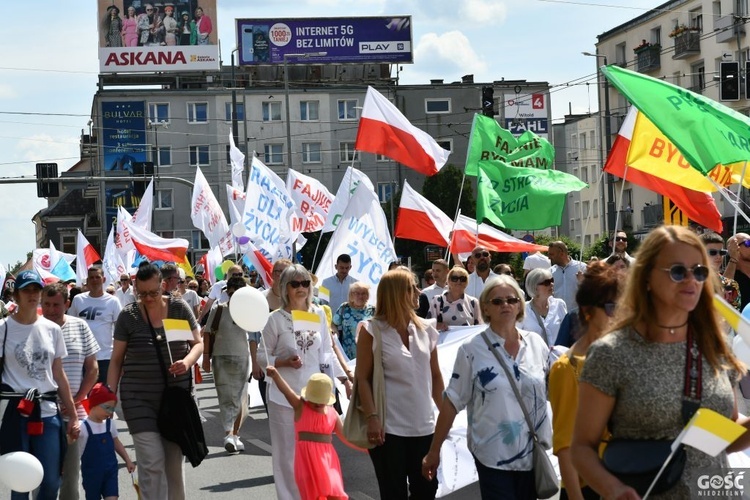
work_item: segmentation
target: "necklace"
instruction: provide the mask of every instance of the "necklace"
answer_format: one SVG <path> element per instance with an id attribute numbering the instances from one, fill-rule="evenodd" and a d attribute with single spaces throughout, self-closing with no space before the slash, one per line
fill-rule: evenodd
<path id="1" fill-rule="evenodd" d="M 685 321 L 685 322 L 679 325 L 671 326 L 667 326 L 656 324 L 657 327 L 668 330 L 670 335 L 675 335 L 675 329 L 681 328 L 687 325 L 688 324 L 688 320 Z"/>

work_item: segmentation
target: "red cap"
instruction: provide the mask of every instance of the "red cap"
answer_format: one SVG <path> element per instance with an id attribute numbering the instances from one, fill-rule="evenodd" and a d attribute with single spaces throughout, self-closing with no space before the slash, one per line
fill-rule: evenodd
<path id="1" fill-rule="evenodd" d="M 117 397 L 115 393 L 110 390 L 107 386 L 101 383 L 97 383 L 90 392 L 88 396 L 89 403 L 89 407 L 92 408 L 101 404 L 106 403 L 110 401 L 117 401 Z"/>

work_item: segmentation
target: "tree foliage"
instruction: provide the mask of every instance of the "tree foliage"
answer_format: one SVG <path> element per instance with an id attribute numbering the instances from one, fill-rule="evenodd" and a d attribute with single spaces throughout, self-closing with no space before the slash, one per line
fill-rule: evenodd
<path id="1" fill-rule="evenodd" d="M 461 194 L 460 208 L 463 215 L 474 218 L 476 213 L 476 200 L 473 191 L 470 178 L 464 178 L 462 170 L 452 165 L 446 165 L 439 173 L 426 179 L 422 191 L 423 196 L 433 203 L 451 218 L 455 215 L 461 186 L 463 180 L 463 191 Z"/>

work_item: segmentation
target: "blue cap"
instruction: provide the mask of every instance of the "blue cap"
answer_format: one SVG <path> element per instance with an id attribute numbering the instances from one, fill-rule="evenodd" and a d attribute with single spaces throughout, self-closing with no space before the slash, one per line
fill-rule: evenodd
<path id="1" fill-rule="evenodd" d="M 36 284 L 43 289 L 44 284 L 40 276 L 36 271 L 31 270 L 27 270 L 20 273 L 17 277 L 15 281 L 15 289 L 20 290 L 27 286 L 32 284 Z"/>

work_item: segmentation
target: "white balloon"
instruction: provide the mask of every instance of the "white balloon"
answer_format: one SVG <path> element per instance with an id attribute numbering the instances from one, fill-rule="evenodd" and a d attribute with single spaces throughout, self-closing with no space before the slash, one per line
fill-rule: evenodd
<path id="1" fill-rule="evenodd" d="M 0 481 L 12 490 L 18 492 L 31 492 L 39 486 L 43 478 L 43 467 L 39 460 L 34 456 L 25 452 L 11 452 L 0 456 Z"/>
<path id="2" fill-rule="evenodd" d="M 750 365 L 750 348 L 747 343 L 746 344 L 738 334 L 733 340 L 733 350 L 735 355 L 739 360 L 747 365 Z"/>
<path id="3" fill-rule="evenodd" d="M 244 225 L 240 222 L 236 222 L 232 227 L 232 233 L 236 238 L 240 238 L 246 234 L 246 229 Z"/>
<path id="4" fill-rule="evenodd" d="M 269 315 L 268 303 L 262 293 L 255 288 L 250 286 L 246 286 L 238 290 L 233 294 L 229 303 L 229 311 L 231 316 L 235 323 L 243 329 L 250 332 L 261 331 L 267 323 Z"/>

